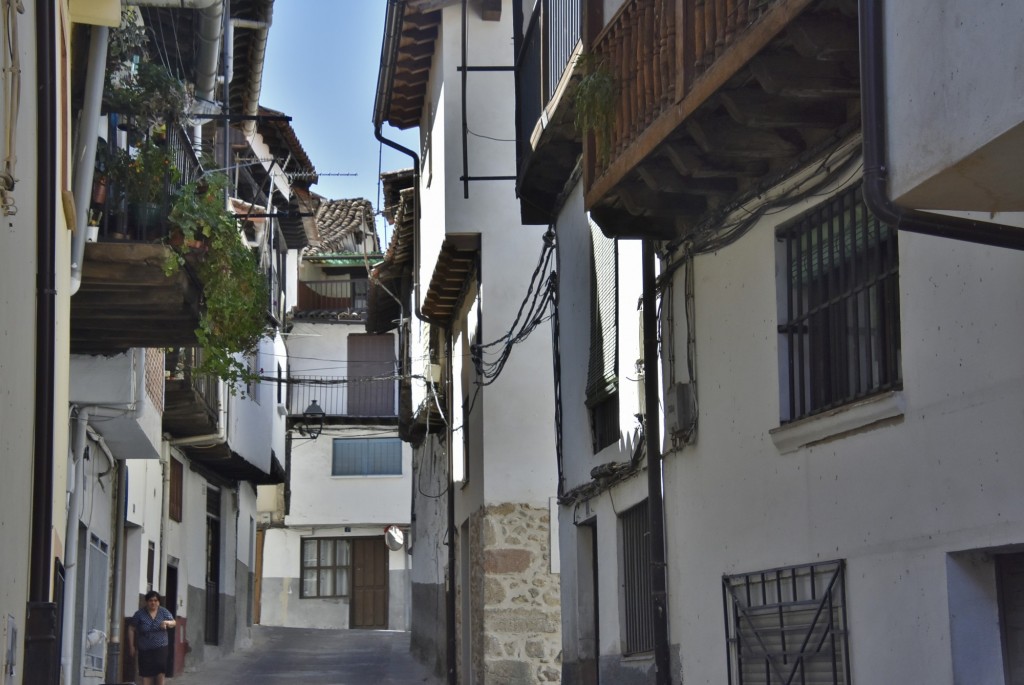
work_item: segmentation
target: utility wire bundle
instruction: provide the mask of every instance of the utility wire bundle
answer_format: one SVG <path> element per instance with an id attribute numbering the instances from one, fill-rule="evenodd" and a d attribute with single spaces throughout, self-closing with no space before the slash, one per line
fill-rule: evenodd
<path id="1" fill-rule="evenodd" d="M 470 347 L 471 356 L 479 378 L 478 386 L 490 385 L 499 377 L 512 351 L 514 345 L 523 341 L 542 323 L 550 317 L 549 304 L 553 304 L 557 288 L 557 275 L 551 266 L 555 249 L 555 233 L 550 227 L 543 237 L 544 242 L 538 263 L 531 277 L 526 295 L 508 332 L 492 342 L 485 344 L 475 344 Z M 485 359 L 485 355 L 496 355 L 495 359 L 489 361 Z"/>

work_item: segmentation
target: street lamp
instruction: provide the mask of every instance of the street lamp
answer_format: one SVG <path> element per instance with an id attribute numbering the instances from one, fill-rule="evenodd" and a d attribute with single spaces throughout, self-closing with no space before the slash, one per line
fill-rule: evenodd
<path id="1" fill-rule="evenodd" d="M 314 440 L 318 438 L 322 431 L 324 425 L 325 413 L 318 404 L 315 398 L 302 414 L 303 419 L 297 426 L 299 433 L 309 439 Z"/>

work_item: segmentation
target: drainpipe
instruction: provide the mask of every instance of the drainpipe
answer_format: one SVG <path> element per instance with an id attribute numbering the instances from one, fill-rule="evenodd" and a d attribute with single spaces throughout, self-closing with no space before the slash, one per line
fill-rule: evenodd
<path id="1" fill-rule="evenodd" d="M 106 681 L 111 683 L 118 680 L 121 652 L 120 646 L 122 625 L 124 617 L 124 582 L 125 566 L 124 537 L 127 482 L 127 471 L 125 462 L 118 461 L 117 466 L 117 477 L 114 500 L 115 512 L 114 577 L 113 581 L 110 623 L 108 633 L 110 637 L 107 646 Z"/>
<path id="2" fill-rule="evenodd" d="M 84 101 L 75 155 L 73 174 L 74 181 L 73 190 L 74 204 L 76 208 L 72 250 L 70 295 L 74 295 L 80 289 L 85 246 L 85 234 L 88 221 L 88 211 L 94 177 L 97 143 L 97 132 L 99 123 L 110 29 L 105 26 L 93 26 L 86 78 Z"/>
<path id="3" fill-rule="evenodd" d="M 887 195 L 888 168 L 886 164 L 885 71 L 883 0 L 859 0 L 861 80 L 864 166 L 863 195 L 869 210 L 880 220 L 901 230 L 998 247 L 1024 250 L 1024 228 L 909 209 L 898 205 Z"/>
<path id="4" fill-rule="evenodd" d="M 646 412 L 644 437 L 647 453 L 648 497 L 650 524 L 650 565 L 654 628 L 656 679 L 657 685 L 670 685 L 672 681 L 668 627 L 662 460 L 659 416 L 658 367 L 658 339 L 655 264 L 655 247 L 653 241 L 642 240 L 643 310 L 642 314 L 644 375 L 644 394 Z"/>
<path id="5" fill-rule="evenodd" d="M 457 649 L 456 622 L 456 579 L 457 575 L 455 543 L 456 539 L 455 510 L 454 456 L 452 447 L 453 429 L 449 421 L 446 431 L 446 443 L 445 448 L 447 459 L 448 480 L 447 489 L 447 515 L 448 547 L 447 552 L 448 580 L 446 598 L 446 661 L 448 685 L 458 685 L 458 674 L 456 665 Z M 451 395 L 453 368 L 450 362 L 453 348 L 451 331 L 447 330 L 445 339 L 446 359 L 450 361 L 446 366 L 446 376 L 445 381 L 448 410 L 448 417 L 452 416 L 454 401 Z M 466 664 L 467 672 L 471 672 L 471 666 Z"/>
<path id="6" fill-rule="evenodd" d="M 57 682 L 59 674 L 55 666 L 58 659 L 56 625 L 58 620 L 56 604 L 51 600 L 50 583 L 54 562 L 52 553 L 54 436 L 56 269 L 56 208 L 57 188 L 56 147 L 57 113 L 55 78 L 56 33 L 57 27 L 55 2 L 37 2 L 35 18 L 37 101 L 38 105 L 36 150 L 37 174 L 36 207 L 36 303 L 35 340 L 37 351 L 35 361 L 31 513 L 29 575 L 29 594 L 26 609 L 24 649 L 24 681 L 46 685 Z"/>
<path id="7" fill-rule="evenodd" d="M 70 485 L 65 535 L 64 561 L 65 567 L 65 579 L 63 591 L 63 606 L 67 609 L 72 609 L 76 606 L 78 565 L 79 516 L 80 500 L 84 486 L 84 456 L 87 445 L 87 430 L 91 407 L 80 407 L 77 412 L 72 449 L 72 481 Z M 73 658 L 75 621 L 72 616 L 65 616 L 62 628 L 60 664 L 64 683 L 72 683 L 71 672 Z"/>
<path id="8" fill-rule="evenodd" d="M 420 161 L 417 153 L 383 136 L 382 128 L 391 100 L 390 86 L 392 82 L 397 61 L 397 55 L 405 2 L 401 0 L 389 0 L 386 15 L 379 73 L 374 108 L 374 135 L 379 142 L 409 156 L 413 164 L 414 187 L 416 191 L 416 200 L 414 204 L 414 234 L 413 238 L 414 258 L 414 269 L 418 270 L 420 262 L 420 205 L 419 201 Z M 424 322 L 444 328 L 448 328 L 448 323 L 422 314 L 420 303 L 420 280 L 417 272 L 414 276 L 414 311 L 417 318 Z"/>

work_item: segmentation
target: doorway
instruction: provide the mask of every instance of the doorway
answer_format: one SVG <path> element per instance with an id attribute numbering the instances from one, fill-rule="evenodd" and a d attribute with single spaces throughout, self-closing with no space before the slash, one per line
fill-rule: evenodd
<path id="1" fill-rule="evenodd" d="M 388 550 L 382 536 L 372 538 L 352 538 L 352 566 L 353 574 L 350 628 L 383 629 L 388 628 Z"/>
<path id="2" fill-rule="evenodd" d="M 177 619 L 178 595 L 178 569 L 176 565 L 168 564 L 165 570 L 165 584 L 164 607 Z M 172 677 L 177 671 L 175 667 L 177 660 L 176 656 L 178 642 L 177 635 L 179 628 L 175 627 L 168 630 L 169 643 L 171 647 L 168 651 L 166 667 L 168 675 Z"/>

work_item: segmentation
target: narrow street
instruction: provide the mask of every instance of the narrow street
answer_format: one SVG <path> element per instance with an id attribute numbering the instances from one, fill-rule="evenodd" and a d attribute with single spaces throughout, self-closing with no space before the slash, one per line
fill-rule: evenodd
<path id="1" fill-rule="evenodd" d="M 248 685 L 301 685 L 307 683 L 322 685 L 439 685 L 440 681 L 414 660 L 409 651 L 409 632 L 355 630 L 320 630 L 253 626 L 253 648 L 240 651 L 218 661 L 204 664 L 199 671 L 183 674 L 167 681 L 176 685 L 231 685 L 239 682 Z"/>

